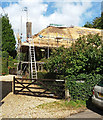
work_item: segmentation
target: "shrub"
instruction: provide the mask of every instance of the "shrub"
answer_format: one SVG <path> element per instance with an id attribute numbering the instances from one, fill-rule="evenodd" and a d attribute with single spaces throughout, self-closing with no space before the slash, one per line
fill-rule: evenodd
<path id="1" fill-rule="evenodd" d="M 3 51 L 2 54 L 2 75 L 6 75 L 9 74 L 9 69 L 12 68 L 16 68 L 16 65 L 13 64 L 18 62 L 17 61 L 16 59 L 13 59 L 13 57 L 9 56 L 7 52 L 5 51 Z"/>
<path id="2" fill-rule="evenodd" d="M 89 99 L 92 95 L 92 91 L 94 86 L 103 78 L 103 76 L 99 74 L 87 74 L 89 75 L 85 75 L 84 82 L 85 83 L 79 82 L 77 82 L 78 78 L 78 76 L 73 76 L 65 78 L 67 79 L 67 85 L 71 96 L 71 100 L 72 99 L 78 100 L 76 99 L 81 100 L 79 99 L 84 100 L 85 100 Z M 79 76 L 79 81 L 80 79 L 80 74 Z M 82 81 L 82 78 L 81 79 Z"/>
<path id="3" fill-rule="evenodd" d="M 60 75 L 56 73 L 48 72 L 39 72 L 37 73 L 38 79 L 62 79 L 60 80 L 64 79 L 64 75 Z"/>
<path id="4" fill-rule="evenodd" d="M 49 69 L 50 72 L 53 72 L 60 75 L 60 74 L 64 76 L 67 81 L 66 87 L 67 86 L 70 92 L 72 99 L 88 99 L 92 94 L 92 92 L 91 92 L 95 84 L 96 86 L 97 82 L 99 82 L 100 79 L 102 79 L 103 69 L 103 42 L 101 36 L 100 36 L 97 34 L 94 35 L 90 34 L 89 35 L 80 37 L 77 41 L 70 46 L 72 47 L 65 49 L 67 48 L 60 47 L 55 49 L 50 57 L 47 61 L 45 66 Z M 81 82 L 77 82 L 78 79 L 85 79 L 84 83 Z"/>

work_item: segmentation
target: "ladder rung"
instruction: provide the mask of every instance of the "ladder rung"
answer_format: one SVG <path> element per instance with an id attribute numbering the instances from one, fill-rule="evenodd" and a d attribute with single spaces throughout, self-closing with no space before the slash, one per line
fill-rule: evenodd
<path id="1" fill-rule="evenodd" d="M 35 50 L 34 46 L 30 46 L 30 50 L 31 62 L 31 74 L 32 78 L 37 78 L 36 63 L 35 58 Z"/>

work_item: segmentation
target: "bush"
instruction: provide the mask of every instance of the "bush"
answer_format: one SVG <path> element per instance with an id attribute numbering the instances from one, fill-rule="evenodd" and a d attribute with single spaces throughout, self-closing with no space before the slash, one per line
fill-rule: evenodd
<path id="1" fill-rule="evenodd" d="M 13 57 L 9 56 L 8 61 L 8 67 L 11 68 L 17 68 L 16 64 L 15 66 L 14 63 L 17 63 L 18 62 L 16 58 L 14 60 Z"/>
<path id="2" fill-rule="evenodd" d="M 73 76 L 65 78 L 67 79 L 67 85 L 71 96 L 71 100 L 72 99 L 78 100 L 76 99 L 81 100 L 79 99 L 83 100 L 87 100 L 92 96 L 92 92 L 93 88 L 103 77 L 102 75 L 98 74 L 89 74 L 84 76 L 86 77 L 84 78 L 83 78 L 84 80 L 85 78 L 84 83 L 80 82 L 77 82 L 78 78 L 78 76 Z M 80 74 L 79 76 L 79 80 L 80 80 Z M 82 77 L 81 79 L 82 81 Z"/>
<path id="3" fill-rule="evenodd" d="M 44 79 L 46 74 L 48 73 L 46 72 L 37 72 L 37 75 L 38 79 Z"/>
<path id="4" fill-rule="evenodd" d="M 64 76 L 63 75 L 59 75 L 55 73 L 47 72 L 39 72 L 37 73 L 38 79 L 64 79 Z"/>
<path id="5" fill-rule="evenodd" d="M 6 51 L 3 51 L 2 54 L 2 75 L 6 75 L 9 74 L 9 69 L 12 68 L 16 68 L 16 65 L 13 64 L 18 62 L 17 61 L 16 59 L 12 59 L 14 58 L 10 56 L 9 55 Z"/>
<path id="6" fill-rule="evenodd" d="M 69 89 L 72 99 L 88 99 L 92 94 L 92 90 L 93 88 L 102 77 L 103 71 L 103 42 L 102 37 L 97 34 L 93 35 L 94 34 L 90 34 L 86 36 L 82 36 L 74 43 L 70 47 L 66 49 L 62 47 L 56 48 L 53 52 L 52 50 L 52 54 L 50 57 L 47 61 L 45 66 L 49 69 L 50 72 L 54 72 L 60 75 L 60 74 L 64 76 L 67 81 L 67 84 L 66 84 Z M 77 82 L 78 78 L 80 80 L 85 79 L 85 81 L 84 83 L 80 82 Z"/>

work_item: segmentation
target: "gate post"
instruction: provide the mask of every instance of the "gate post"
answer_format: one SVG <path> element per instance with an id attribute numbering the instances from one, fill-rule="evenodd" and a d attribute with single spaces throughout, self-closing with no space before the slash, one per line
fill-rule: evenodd
<path id="1" fill-rule="evenodd" d="M 12 91 L 14 95 L 15 93 L 15 76 L 13 77 L 12 86 Z"/>
<path id="2" fill-rule="evenodd" d="M 70 101 L 70 97 L 69 90 L 67 86 L 67 80 L 65 80 L 65 100 Z"/>

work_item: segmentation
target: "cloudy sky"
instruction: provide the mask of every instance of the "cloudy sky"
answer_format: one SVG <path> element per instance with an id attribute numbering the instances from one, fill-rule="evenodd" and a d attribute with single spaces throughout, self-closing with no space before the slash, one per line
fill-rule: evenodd
<path id="1" fill-rule="evenodd" d="M 100 17 L 101 13 L 101 1 L 103 0 L 86 0 L 86 3 L 85 0 L 1 0 L 0 5 L 0 13 L 5 14 L 3 13 L 8 13 L 9 18 L 12 25 L 12 27 L 15 33 L 15 36 L 19 31 L 19 34 L 22 30 L 23 34 L 23 42 L 25 39 L 26 28 L 25 30 L 26 25 L 25 25 L 27 18 L 26 13 L 27 12 L 23 11 L 25 6 L 26 7 L 28 8 L 28 21 L 32 22 L 32 34 L 36 34 L 37 33 L 48 26 L 48 25 L 52 23 L 55 24 L 60 24 L 68 26 L 68 27 L 72 25 L 77 26 L 83 26 L 88 20 L 89 22 L 91 21 L 96 17 Z M 22 28 L 21 25 L 21 17 L 22 19 Z"/>

